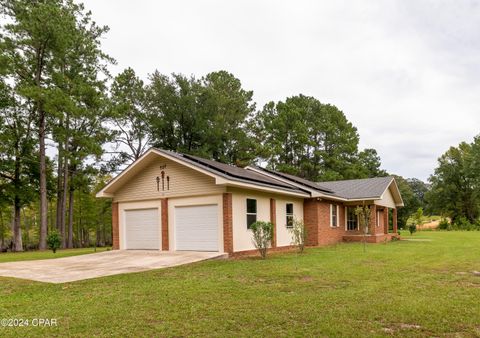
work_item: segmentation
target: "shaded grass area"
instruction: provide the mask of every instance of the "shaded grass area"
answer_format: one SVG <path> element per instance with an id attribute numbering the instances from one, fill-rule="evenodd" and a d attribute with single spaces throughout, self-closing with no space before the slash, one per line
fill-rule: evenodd
<path id="1" fill-rule="evenodd" d="M 65 257 L 87 254 L 95 253 L 95 248 L 78 248 L 76 249 L 60 249 L 54 254 L 51 250 L 41 251 L 15 252 L 17 253 L 8 252 L 10 253 L 0 253 L 0 263 L 6 262 L 10 262 L 30 260 L 34 260 L 49 259 Z M 110 248 L 102 247 L 96 248 L 96 252 L 100 252 L 105 251 Z"/>
<path id="2" fill-rule="evenodd" d="M 0 336 L 176 336 L 271 336 L 413 336 L 480 336 L 480 277 L 473 274 L 474 270 L 480 270 L 480 232 L 426 232 L 407 237 L 428 239 L 432 241 L 404 241 L 385 244 L 369 244 L 365 254 L 361 244 L 345 244 L 329 247 L 309 249 L 304 255 L 277 254 L 264 261 L 256 258 L 204 262 L 168 269 L 115 276 L 57 285 L 4 278 L 0 278 L 0 306 L 2 318 L 57 318 L 58 327 L 42 328 L 34 327 L 0 328 Z"/>

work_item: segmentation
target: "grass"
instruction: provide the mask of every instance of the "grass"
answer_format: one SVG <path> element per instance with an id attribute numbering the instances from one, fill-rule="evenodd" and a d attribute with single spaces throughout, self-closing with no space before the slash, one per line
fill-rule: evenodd
<path id="1" fill-rule="evenodd" d="M 225 336 L 246 337 L 319 336 L 323 337 L 346 336 L 451 336 L 472 337 L 480 335 L 480 277 L 473 274 L 474 270 L 480 270 L 480 232 L 421 232 L 405 238 L 425 239 L 421 241 L 405 241 L 368 245 L 367 252 L 363 253 L 362 244 L 345 244 L 329 247 L 309 249 L 304 255 L 286 254 L 271 255 L 266 261 L 251 258 L 234 260 L 209 261 L 173 268 L 121 275 L 57 285 L 5 278 L 0 278 L 0 318 L 56 318 L 58 327 L 14 327 L 0 328 L 0 336 L 104 336 Z"/>
<path id="2" fill-rule="evenodd" d="M 79 248 L 77 249 L 60 249 L 54 254 L 51 250 L 43 251 L 33 251 L 13 253 L 0 253 L 0 263 L 6 262 L 10 262 L 30 260 L 50 259 L 80 255 L 94 253 L 96 249 L 92 248 Z M 108 248 L 97 248 L 96 252 L 106 251 Z"/>

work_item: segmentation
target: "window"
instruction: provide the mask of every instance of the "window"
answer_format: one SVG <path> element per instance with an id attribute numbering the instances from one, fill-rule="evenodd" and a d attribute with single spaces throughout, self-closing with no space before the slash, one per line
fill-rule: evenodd
<path id="1" fill-rule="evenodd" d="M 251 225 L 257 221 L 257 200 L 255 199 L 247 199 L 246 202 L 246 211 L 247 209 L 246 215 L 247 225 L 247 229 L 250 229 Z"/>
<path id="2" fill-rule="evenodd" d="M 293 226 L 293 203 L 287 203 L 286 206 L 286 227 L 288 228 L 292 228 Z"/>
<path id="3" fill-rule="evenodd" d="M 356 214 L 355 213 L 355 208 L 353 207 L 347 207 L 346 217 L 347 221 L 347 230 L 357 230 L 358 226 L 358 219 Z"/>
<path id="4" fill-rule="evenodd" d="M 380 226 L 380 222 L 381 212 L 377 210 L 376 215 L 376 227 L 379 227 Z"/>
<path id="5" fill-rule="evenodd" d="M 330 204 L 330 226 L 333 227 L 338 227 L 338 206 L 333 204 Z"/>

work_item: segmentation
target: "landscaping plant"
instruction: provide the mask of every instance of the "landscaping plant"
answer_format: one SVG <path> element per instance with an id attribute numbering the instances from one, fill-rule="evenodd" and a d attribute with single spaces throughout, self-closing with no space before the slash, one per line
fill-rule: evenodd
<path id="1" fill-rule="evenodd" d="M 293 221 L 292 228 L 289 229 L 292 235 L 292 245 L 296 246 L 298 248 L 298 252 L 303 253 L 304 251 L 307 234 L 307 233 L 304 222 L 301 220 L 294 219 Z"/>
<path id="2" fill-rule="evenodd" d="M 273 224 L 269 222 L 259 221 L 253 223 L 250 227 L 253 233 L 253 238 L 252 240 L 254 245 L 257 249 L 264 260 L 266 257 L 269 244 L 270 246 L 273 235 Z"/>
<path id="3" fill-rule="evenodd" d="M 55 252 L 56 254 L 56 250 L 60 248 L 61 244 L 61 238 L 60 234 L 57 230 L 53 230 L 48 234 L 47 241 L 48 248 L 52 250 L 54 254 Z"/>
<path id="4" fill-rule="evenodd" d="M 410 235 L 412 235 L 417 231 L 417 227 L 416 224 L 413 223 L 408 226 L 408 231 L 409 229 Z"/>
<path id="5" fill-rule="evenodd" d="M 364 205 L 362 206 L 357 206 L 355 210 L 355 214 L 358 216 L 359 220 L 360 229 L 363 230 L 363 243 L 364 253 L 366 250 L 366 237 L 368 232 L 370 221 L 371 210 L 369 206 Z"/>

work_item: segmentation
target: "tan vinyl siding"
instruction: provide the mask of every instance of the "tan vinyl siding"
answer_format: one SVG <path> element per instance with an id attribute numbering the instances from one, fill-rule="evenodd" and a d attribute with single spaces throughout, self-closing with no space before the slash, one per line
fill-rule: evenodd
<path id="1" fill-rule="evenodd" d="M 218 194 L 225 191 L 225 187 L 216 185 L 214 178 L 206 175 L 167 159 L 159 158 L 155 159 L 142 170 L 134 176 L 129 179 L 119 190 L 114 193 L 114 201 L 127 201 L 146 200 L 159 198 L 201 195 Z M 156 176 L 161 177 L 162 169 L 165 173 L 165 190 L 162 192 L 162 184 L 160 180 L 160 191 L 157 191 L 157 185 Z M 166 176 L 170 176 L 170 189 L 167 190 Z M 164 169 L 159 168 L 166 165 Z"/>
<path id="2" fill-rule="evenodd" d="M 391 208 L 396 208 L 395 201 L 391 192 L 390 189 L 387 189 L 383 195 L 381 200 L 379 200 L 375 201 L 375 204 L 386 207 Z"/>

